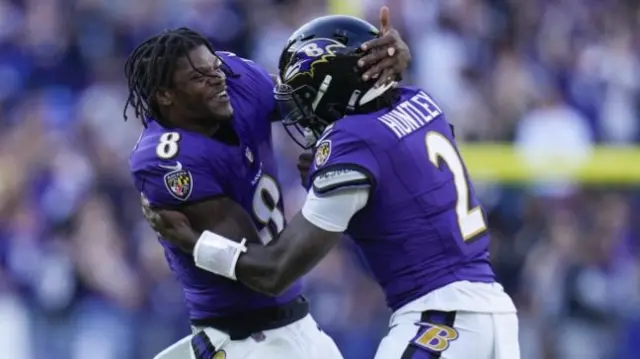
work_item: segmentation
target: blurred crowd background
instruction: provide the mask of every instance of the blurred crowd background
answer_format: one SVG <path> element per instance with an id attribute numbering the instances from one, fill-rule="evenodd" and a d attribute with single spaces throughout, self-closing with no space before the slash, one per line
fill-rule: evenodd
<path id="1" fill-rule="evenodd" d="M 380 0 L 155 0 L 0 0 L 0 233 L 0 359 L 146 359 L 189 332 L 181 291 L 165 264 L 162 251 L 140 213 L 138 194 L 133 189 L 128 171 L 128 155 L 142 128 L 137 120 L 123 122 L 122 111 L 127 91 L 123 76 L 123 59 L 141 39 L 168 27 L 189 26 L 209 36 L 216 47 L 254 60 L 273 71 L 284 41 L 295 28 L 314 17 L 337 11 L 358 14 L 377 24 Z M 572 163 L 586 162 L 595 146 L 638 146 L 640 139 L 640 6 L 635 0 L 393 0 L 389 2 L 393 23 L 413 49 L 413 63 L 405 81 L 429 89 L 455 125 L 458 138 L 469 143 L 512 142 L 534 166 L 541 153 L 563 154 Z M 599 184 L 584 186 L 577 182 L 503 184 L 499 182 L 476 183 L 489 214 L 493 238 L 493 262 L 499 278 L 520 308 L 522 359 L 637 359 L 640 355 L 640 274 L 638 256 L 640 229 L 640 188 L 631 185 Z M 337 341 L 347 359 L 370 359 L 387 327 L 388 313 L 381 294 L 348 240 L 307 278 L 306 285 L 316 319 Z M 276 123 L 274 136 L 289 216 L 299 209 L 303 195 L 293 165 L 299 152 Z"/>

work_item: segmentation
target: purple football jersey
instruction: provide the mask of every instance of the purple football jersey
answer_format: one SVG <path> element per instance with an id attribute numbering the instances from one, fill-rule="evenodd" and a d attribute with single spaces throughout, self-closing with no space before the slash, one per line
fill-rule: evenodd
<path id="1" fill-rule="evenodd" d="M 316 146 L 316 153 L 310 176 L 310 183 L 318 195 L 351 187 L 371 185 L 369 202 L 350 222 L 347 232 L 355 241 L 367 260 L 375 277 L 384 290 L 389 307 L 394 310 L 436 289 L 456 281 L 494 282 L 494 274 L 489 262 L 489 240 L 484 213 L 477 199 L 456 145 L 452 128 L 439 107 L 427 94 L 419 89 L 403 87 L 398 89 L 402 98 L 394 106 L 375 113 L 345 117 L 326 130 Z"/>
<path id="2" fill-rule="evenodd" d="M 229 145 L 200 134 L 176 128 L 167 129 L 152 120 L 142 134 L 130 158 L 130 165 L 136 188 L 147 197 L 153 206 L 172 208 L 225 195 L 239 204 L 251 215 L 264 243 L 270 242 L 285 226 L 283 199 L 277 179 L 276 165 L 272 148 L 270 116 L 273 112 L 275 104 L 272 94 L 272 81 L 266 71 L 249 61 L 225 53 L 220 55 L 237 76 L 227 78 L 228 93 L 234 110 L 233 127 L 241 140 L 239 145 Z M 296 283 L 280 297 L 271 297 L 260 294 L 239 283 L 197 268 L 191 255 L 161 239 L 170 268 L 182 284 L 191 319 L 205 319 L 288 302 L 300 294 L 302 284 Z"/>

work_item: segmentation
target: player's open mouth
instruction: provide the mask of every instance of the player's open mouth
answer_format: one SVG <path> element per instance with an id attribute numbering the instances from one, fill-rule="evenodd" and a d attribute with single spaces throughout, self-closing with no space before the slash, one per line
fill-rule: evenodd
<path id="1" fill-rule="evenodd" d="M 228 94 L 225 87 L 219 91 L 215 93 L 211 96 L 211 99 L 218 100 L 227 100 L 228 98 Z"/>

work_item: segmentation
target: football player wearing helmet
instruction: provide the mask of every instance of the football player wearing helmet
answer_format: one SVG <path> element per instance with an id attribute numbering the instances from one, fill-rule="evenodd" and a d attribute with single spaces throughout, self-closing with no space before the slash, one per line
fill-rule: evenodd
<path id="1" fill-rule="evenodd" d="M 315 153 L 307 181 L 308 195 L 302 209 L 277 237 L 266 246 L 237 242 L 212 232 L 195 233 L 186 221 L 170 223 L 166 213 L 158 212 L 157 229 L 173 241 L 193 248 L 194 256 L 208 270 L 270 295 L 279 295 L 311 269 L 337 244 L 344 232 L 352 237 L 363 253 L 393 312 L 388 335 L 381 342 L 375 359 L 426 358 L 467 359 L 519 359 L 518 324 L 515 305 L 497 281 L 489 261 L 489 234 L 485 215 L 458 151 L 452 127 L 434 99 L 422 89 L 398 85 L 393 81 L 379 86 L 374 80 L 363 80 L 357 64 L 366 54 L 359 45 L 378 36 L 377 28 L 362 20 L 346 16 L 327 16 L 310 22 L 296 31 L 287 44 L 280 59 L 279 80 L 274 90 L 275 97 L 286 117 L 284 121 L 293 137 L 306 147 L 313 147 Z"/>
<path id="2" fill-rule="evenodd" d="M 141 43 L 130 55 L 124 67 L 130 93 L 127 103 L 145 126 L 130 158 L 130 169 L 136 187 L 154 208 L 171 208 L 199 231 L 210 230 L 238 240 L 244 238 L 251 243 L 266 245 L 284 228 L 283 204 L 271 141 L 271 121 L 279 119 L 276 102 L 272 94 L 275 79 L 260 65 L 227 52 L 216 51 L 206 38 L 191 29 L 180 28 L 162 32 Z M 269 357 L 338 359 L 342 357 L 334 342 L 319 328 L 309 313 L 309 304 L 301 294 L 301 283 L 296 283 L 280 295 L 272 296 L 252 290 L 241 282 L 233 281 L 205 270 L 207 265 L 191 255 L 192 248 L 178 245 L 159 237 L 169 265 L 182 286 L 194 333 L 163 351 L 156 357 L 161 359 L 212 358 L 256 358 Z M 409 57 L 407 48 L 396 32 L 386 26 L 386 34 L 362 46 L 380 50 L 367 59 L 362 75 L 368 80 L 373 78 L 384 83 L 383 76 L 406 67 Z"/>

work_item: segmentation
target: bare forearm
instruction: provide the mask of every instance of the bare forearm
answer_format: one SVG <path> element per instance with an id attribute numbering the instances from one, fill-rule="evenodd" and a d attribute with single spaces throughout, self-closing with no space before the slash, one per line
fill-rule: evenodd
<path id="1" fill-rule="evenodd" d="M 185 228 L 184 233 L 181 237 L 179 241 L 171 241 L 177 244 L 181 250 L 187 253 L 193 253 L 194 248 L 201 234 L 201 233 L 194 230 L 191 227 Z"/>
<path id="2" fill-rule="evenodd" d="M 244 284 L 258 291 L 271 295 L 277 295 L 287 289 L 298 279 L 310 271 L 330 250 L 338 241 L 342 234 L 323 231 L 310 223 L 299 213 L 279 236 L 267 246 L 253 245 L 248 246 L 247 252 L 241 255 L 236 266 L 236 277 Z"/>
<path id="3" fill-rule="evenodd" d="M 216 213 L 217 208 L 205 208 L 194 206 L 184 210 L 184 214 L 189 218 L 189 223 L 183 223 L 183 227 L 179 230 L 180 235 L 179 240 L 173 241 L 180 243 L 180 248 L 189 253 L 192 253 L 196 243 L 203 232 L 207 230 L 218 234 L 226 238 L 239 242 L 244 238 L 249 242 L 259 243 L 260 239 L 257 231 L 250 217 L 246 214 L 242 208 L 230 202 L 226 202 L 221 206 L 223 210 L 217 210 L 225 214 Z"/>
<path id="4" fill-rule="evenodd" d="M 238 280 L 247 286 L 259 292 L 271 295 L 276 295 L 279 293 L 274 293 L 275 282 L 280 282 L 276 278 L 282 271 L 280 263 L 278 261 L 279 254 L 274 246 L 262 246 L 254 244 L 247 245 L 247 252 L 240 256 L 236 265 L 236 276 Z"/>

